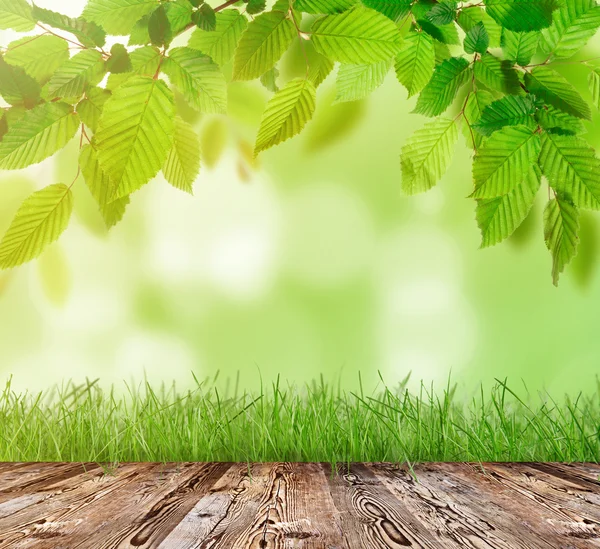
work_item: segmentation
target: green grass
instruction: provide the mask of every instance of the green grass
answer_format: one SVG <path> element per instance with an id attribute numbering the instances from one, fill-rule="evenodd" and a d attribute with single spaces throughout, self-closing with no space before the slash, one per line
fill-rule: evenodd
<path id="1" fill-rule="evenodd" d="M 114 463 L 132 461 L 322 461 L 330 462 L 367 461 L 419 462 L 430 461 L 598 461 L 600 456 L 600 384 L 595 394 L 555 399 L 545 393 L 520 397 L 502 381 L 486 391 L 483 387 L 470 399 L 459 399 L 454 388 L 448 386 L 439 391 L 423 386 L 415 393 L 408 392 L 405 382 L 393 389 L 383 387 L 368 395 L 363 390 L 348 392 L 320 381 L 302 387 L 286 386 L 278 382 L 254 394 L 235 390 L 222 394 L 210 383 L 197 381 L 194 389 L 179 395 L 174 386 L 154 389 L 146 382 L 135 388 L 125 384 L 126 390 L 119 395 L 116 390 L 102 391 L 94 381 L 82 385 L 68 384 L 61 388 L 37 394 L 15 392 L 9 381 L 0 396 L 0 461 L 86 461 Z"/>

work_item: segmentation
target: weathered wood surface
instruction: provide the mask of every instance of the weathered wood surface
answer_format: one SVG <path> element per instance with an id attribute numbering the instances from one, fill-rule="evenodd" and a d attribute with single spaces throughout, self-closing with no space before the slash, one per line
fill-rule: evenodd
<path id="1" fill-rule="evenodd" d="M 389 464 L 354 464 L 333 469 L 327 464 L 301 463 L 246 464 L 218 463 L 153 463 L 123 464 L 111 471 L 92 463 L 0 463 L 0 549 L 394 549 L 408 547 L 430 549 L 577 549 L 600 548 L 600 466 L 592 464 L 497 464 L 432 463 L 409 467 Z"/>

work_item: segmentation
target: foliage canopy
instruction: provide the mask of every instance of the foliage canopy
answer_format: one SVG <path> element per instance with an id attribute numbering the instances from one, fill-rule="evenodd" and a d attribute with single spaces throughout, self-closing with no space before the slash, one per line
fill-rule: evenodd
<path id="1" fill-rule="evenodd" d="M 256 136 L 255 155 L 296 135 L 311 121 L 317 102 L 317 89 L 338 63 L 336 103 L 363 99 L 380 85 L 391 69 L 410 97 L 418 95 L 414 112 L 432 118 L 409 139 L 401 151 L 402 189 L 410 195 L 431 189 L 447 171 L 461 132 L 473 153 L 473 198 L 484 248 L 507 239 L 527 217 L 544 179 L 550 195 L 544 213 L 544 239 L 551 254 L 553 283 L 577 252 L 580 209 L 600 210 L 600 160 L 581 135 L 593 115 L 590 104 L 560 71 L 560 65 L 580 51 L 600 27 L 600 8 L 594 0 L 491 0 L 458 2 L 449 0 L 278 0 L 268 10 L 265 0 L 231 0 L 214 7 L 201 0 L 89 0 L 81 16 L 74 18 L 29 4 L 26 0 L 0 0 L 0 29 L 37 33 L 17 39 L 0 50 L 0 94 L 6 105 L 0 111 L 0 170 L 19 170 L 45 160 L 77 137 L 81 147 L 78 176 L 72 184 L 57 183 L 33 194 L 21 206 L 0 245 L 0 268 L 12 268 L 36 257 L 66 229 L 73 207 L 72 187 L 81 174 L 109 228 L 121 220 L 132 195 L 162 171 L 168 183 L 189 193 L 200 169 L 200 139 L 182 114 L 179 98 L 199 113 L 225 113 L 230 82 L 259 79 L 272 94 Z M 299 42 L 306 61 L 306 76 L 279 84 L 277 66 L 285 52 Z M 579 62 L 589 70 L 589 98 L 600 109 L 600 72 L 591 60 Z"/>

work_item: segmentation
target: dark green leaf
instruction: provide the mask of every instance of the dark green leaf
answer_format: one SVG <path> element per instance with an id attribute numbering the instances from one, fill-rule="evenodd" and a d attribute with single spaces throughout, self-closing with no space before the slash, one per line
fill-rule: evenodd
<path id="1" fill-rule="evenodd" d="M 130 72 L 133 68 L 129 54 L 126 48 L 121 44 L 115 44 L 111 49 L 111 55 L 107 62 L 107 71 L 116 74 Z"/>
<path id="2" fill-rule="evenodd" d="M 517 32 L 526 32 L 540 30 L 549 27 L 552 22 L 552 12 L 558 5 L 556 0 L 484 0 L 487 9 L 487 13 L 500 25 L 505 28 Z"/>
<path id="3" fill-rule="evenodd" d="M 200 29 L 207 31 L 212 31 L 216 30 L 216 15 L 212 7 L 205 3 L 200 6 L 198 10 L 192 14 L 192 20 L 195 25 Z"/>
<path id="4" fill-rule="evenodd" d="M 467 33 L 464 42 L 464 49 L 466 53 L 472 54 L 477 53 L 484 54 L 488 49 L 490 41 L 487 31 L 483 23 L 479 22 Z"/>
<path id="5" fill-rule="evenodd" d="M 174 37 L 173 31 L 164 5 L 160 5 L 157 9 L 153 11 L 148 20 L 148 30 L 151 43 L 156 46 L 160 47 L 169 45 Z"/>
<path id="6" fill-rule="evenodd" d="M 433 6 L 427 14 L 427 19 L 433 24 L 439 26 L 446 25 L 451 23 L 456 19 L 457 2 L 450 0 L 442 0 L 441 2 Z"/>
<path id="7" fill-rule="evenodd" d="M 521 92 L 520 81 L 517 72 L 511 65 L 511 63 L 505 60 L 501 60 L 491 54 L 487 53 L 474 63 L 474 74 L 476 79 L 491 89 L 510 94 L 515 94 Z"/>
<path id="8" fill-rule="evenodd" d="M 41 89 L 39 84 L 20 67 L 9 65 L 0 55 L 0 95 L 8 104 L 16 106 L 22 106 L 30 108 L 36 105 L 40 98 Z"/>

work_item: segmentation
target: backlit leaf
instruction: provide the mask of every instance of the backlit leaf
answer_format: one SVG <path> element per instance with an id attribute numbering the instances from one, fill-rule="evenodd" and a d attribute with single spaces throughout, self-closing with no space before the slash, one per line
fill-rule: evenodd
<path id="1" fill-rule="evenodd" d="M 137 21 L 157 8 L 157 0 L 89 0 L 83 12 L 83 18 L 89 21 L 95 22 L 105 29 L 109 34 L 116 35 L 128 35 Z"/>
<path id="2" fill-rule="evenodd" d="M 175 130 L 173 144 L 166 161 L 162 169 L 166 180 L 175 187 L 185 192 L 193 194 L 193 185 L 198 176 L 200 168 L 200 145 L 199 138 L 193 128 L 178 116 L 175 121 Z"/>
<path id="3" fill-rule="evenodd" d="M 31 77 L 41 83 L 45 83 L 60 66 L 69 59 L 69 54 L 68 43 L 64 40 L 55 36 L 39 35 L 33 39 L 30 37 L 26 37 L 9 44 L 8 49 L 4 56 L 5 61 L 11 65 L 20 67 Z"/>
<path id="4" fill-rule="evenodd" d="M 222 66 L 231 60 L 241 36 L 247 26 L 247 20 L 245 16 L 236 10 L 226 10 L 216 14 L 216 31 L 209 32 L 198 29 L 194 32 L 189 42 L 188 47 L 196 49 L 209 56 L 217 63 Z"/>
<path id="5" fill-rule="evenodd" d="M 88 85 L 95 85 L 102 79 L 105 69 L 103 58 L 101 53 L 96 50 L 84 50 L 68 60 L 59 68 L 50 80 L 48 84 L 48 93 L 51 98 L 63 98 L 78 97 L 82 95 Z"/>
<path id="6" fill-rule="evenodd" d="M 549 201 L 544 211 L 544 239 L 553 259 L 552 276 L 554 285 L 558 285 L 559 277 L 565 267 L 573 258 L 576 254 L 579 240 L 578 234 L 579 228 L 579 211 L 567 196 L 556 195 L 557 197 Z"/>
<path id="7" fill-rule="evenodd" d="M 408 91 L 408 98 L 420 92 L 431 78 L 435 65 L 435 54 L 433 40 L 430 36 L 422 32 L 415 32 L 407 35 L 400 51 L 396 57 L 395 66 L 396 74 L 399 81 L 405 86 Z"/>
<path id="8" fill-rule="evenodd" d="M 487 12 L 498 24 L 507 29 L 517 32 L 526 32 L 540 30 L 549 27 L 552 22 L 552 12 L 557 6 L 556 0 L 484 0 Z"/>
<path id="9" fill-rule="evenodd" d="M 35 20 L 32 15 L 31 10 L 31 6 L 24 0 L 0 0 L 0 29 L 4 30 L 11 29 L 18 32 L 26 32 L 32 30 L 35 26 Z"/>
<path id="10" fill-rule="evenodd" d="M 353 101 L 365 98 L 382 84 L 391 66 L 391 60 L 381 62 L 372 64 L 356 65 L 342 64 L 338 72 L 336 83 L 337 94 L 336 97 L 336 102 L 349 101 Z"/>

